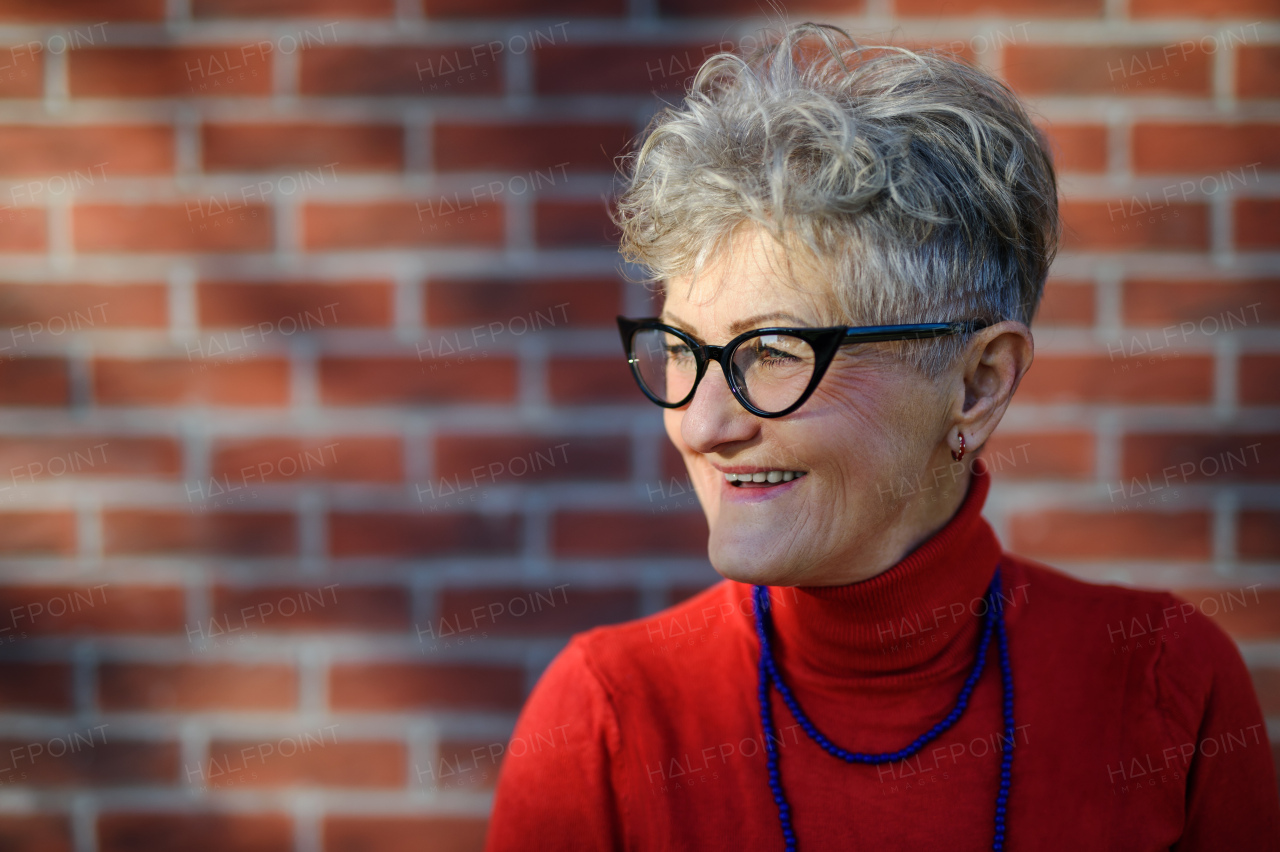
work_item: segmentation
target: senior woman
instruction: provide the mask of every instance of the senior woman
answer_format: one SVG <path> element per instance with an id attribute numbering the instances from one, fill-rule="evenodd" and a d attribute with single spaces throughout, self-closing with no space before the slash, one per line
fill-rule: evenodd
<path id="1" fill-rule="evenodd" d="M 973 460 L 999 423 L 1032 359 L 1031 323 L 1058 241 L 1057 195 L 1051 159 L 1017 98 L 992 77 L 950 56 L 860 46 L 836 28 L 802 24 L 750 58 L 721 53 L 705 62 L 685 103 L 656 117 L 631 165 L 618 215 L 627 257 L 648 267 L 666 297 L 660 318 L 618 319 L 632 371 L 646 397 L 659 404 L 709 523 L 709 560 L 725 580 L 681 604 L 640 620 L 581 633 L 553 661 L 528 699 L 514 734 L 532 747 L 507 755 L 497 789 L 487 849 L 1117 850 L 1280 849 L 1280 809 L 1266 728 L 1245 667 L 1231 640 L 1204 616 L 1167 594 L 1088 584 L 1004 551 L 981 513 L 991 477 Z"/>

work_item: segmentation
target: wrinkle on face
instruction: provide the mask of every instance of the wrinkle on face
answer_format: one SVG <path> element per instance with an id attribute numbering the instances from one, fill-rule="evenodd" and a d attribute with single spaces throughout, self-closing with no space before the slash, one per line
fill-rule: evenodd
<path id="1" fill-rule="evenodd" d="M 920 501 L 897 495 L 899 481 L 927 472 L 936 459 L 947 429 L 945 386 L 886 353 L 885 345 L 872 344 L 841 349 L 812 395 L 799 410 L 781 418 L 759 418 L 744 409 L 730 393 L 718 365 L 710 364 L 693 400 L 683 408 L 664 411 L 666 431 L 684 461 L 710 528 L 708 553 L 714 567 L 725 576 L 744 582 L 774 585 L 833 585 L 865 579 L 896 563 L 938 513 Z M 841 324 L 827 278 L 810 265 L 781 261 L 777 244 L 761 232 L 745 231 L 733 241 L 727 254 L 695 275 L 670 280 L 664 310 L 678 318 L 703 341 L 723 345 L 731 338 L 730 327 L 741 318 L 785 310 L 814 327 Z M 724 476 L 711 463 L 808 470 L 796 487 L 758 504 L 723 500 Z"/>

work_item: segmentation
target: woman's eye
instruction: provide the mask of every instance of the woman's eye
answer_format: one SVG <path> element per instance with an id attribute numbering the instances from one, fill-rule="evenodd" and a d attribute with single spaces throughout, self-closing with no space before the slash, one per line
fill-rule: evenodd
<path id="1" fill-rule="evenodd" d="M 667 344 L 665 348 L 668 359 L 677 361 L 692 358 L 692 353 L 690 347 L 685 344 Z"/>
<path id="2" fill-rule="evenodd" d="M 769 360 L 782 362 L 797 360 L 795 355 L 785 351 L 768 347 L 763 347 L 760 351 L 763 360 Z"/>
<path id="3" fill-rule="evenodd" d="M 793 362 L 798 360 L 794 354 L 783 349 L 761 344 L 757 344 L 754 348 L 754 359 L 757 363 L 772 364 L 781 364 Z"/>

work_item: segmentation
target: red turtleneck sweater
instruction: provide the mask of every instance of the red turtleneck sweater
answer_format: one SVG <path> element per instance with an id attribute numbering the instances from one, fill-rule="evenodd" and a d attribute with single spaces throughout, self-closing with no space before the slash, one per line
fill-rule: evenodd
<path id="1" fill-rule="evenodd" d="M 899 750 L 948 713 L 974 663 L 986 588 L 999 564 L 1016 699 L 1007 850 L 1280 850 L 1280 806 L 1265 724 L 1246 669 L 1230 637 L 1190 605 L 1167 594 L 1088 584 L 1004 552 L 980 512 L 990 484 L 986 475 L 975 476 L 962 507 L 947 525 L 891 569 L 864 582 L 834 587 L 771 587 L 776 656 L 783 677 L 819 730 L 845 749 L 868 752 Z M 544 673 L 521 714 L 500 774 L 486 850 L 782 850 L 784 840 L 768 780 L 757 696 L 758 647 L 749 585 L 725 580 L 685 602 L 644 619 L 577 635 Z M 999 660 L 993 640 L 985 670 L 959 723 L 910 760 L 880 766 L 848 765 L 827 754 L 809 739 L 773 689 L 773 720 L 779 735 L 781 776 L 800 850 L 990 850 L 1003 738 Z"/>

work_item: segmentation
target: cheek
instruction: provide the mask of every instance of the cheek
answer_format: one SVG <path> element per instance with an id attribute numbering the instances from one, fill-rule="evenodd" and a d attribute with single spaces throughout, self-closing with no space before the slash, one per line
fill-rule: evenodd
<path id="1" fill-rule="evenodd" d="M 831 425 L 822 429 L 833 452 L 833 463 L 843 470 L 845 478 L 863 494 L 877 480 L 894 478 L 901 470 L 915 467 L 930 455 L 933 426 L 933 407 L 911 376 L 903 376 L 895 370 L 834 370 L 825 377 L 811 400 L 831 415 Z"/>
<path id="2" fill-rule="evenodd" d="M 667 409 L 663 413 L 665 431 L 683 461 L 689 480 L 697 495 L 699 504 L 707 515 L 709 522 L 714 520 L 717 514 L 717 498 L 720 474 L 698 453 L 690 449 L 684 442 L 681 435 L 681 428 L 685 410 Z"/>

